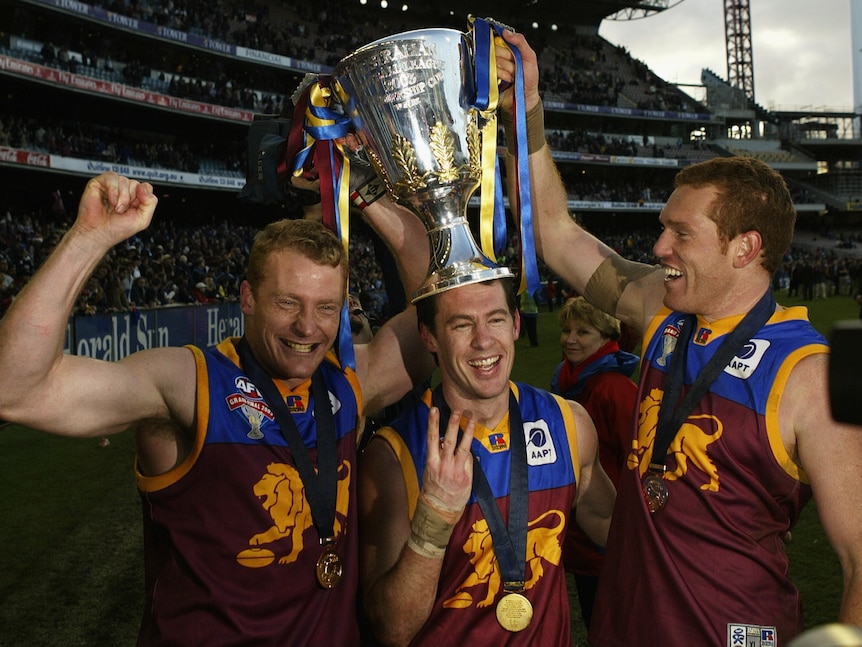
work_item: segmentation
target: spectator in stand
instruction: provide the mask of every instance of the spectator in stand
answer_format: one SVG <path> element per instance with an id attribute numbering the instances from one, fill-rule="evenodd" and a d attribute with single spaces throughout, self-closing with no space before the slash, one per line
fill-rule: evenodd
<path id="1" fill-rule="evenodd" d="M 537 325 L 538 323 L 538 305 L 535 298 L 526 289 L 520 295 L 518 308 L 523 326 L 526 331 L 530 347 L 535 347 L 539 346 Z"/>
<path id="2" fill-rule="evenodd" d="M 73 311 L 74 314 L 87 315 L 92 315 L 106 310 L 106 297 L 97 277 L 94 275 L 89 277 L 79 296 L 77 304 Z"/>
<path id="3" fill-rule="evenodd" d="M 560 336 L 563 360 L 555 369 L 550 385 L 551 392 L 582 404 L 595 425 L 598 441 L 600 462 L 615 487 L 627 457 L 630 433 L 636 404 L 637 388 L 631 377 L 637 367 L 638 357 L 620 349 L 618 342 L 620 335 L 620 322 L 591 305 L 582 297 L 576 297 L 567 301 L 559 312 Z M 563 560 L 567 571 L 574 575 L 582 619 L 588 630 L 597 587 L 602 554 L 577 524 L 569 524 L 563 548 Z"/>
<path id="4" fill-rule="evenodd" d="M 47 41 L 41 49 L 41 53 L 43 60 L 46 64 L 50 65 L 54 63 L 56 59 L 56 49 L 51 41 Z"/>
<path id="5" fill-rule="evenodd" d="M 218 300 L 206 282 L 200 281 L 193 287 L 192 294 L 196 303 L 201 304 L 205 304 L 217 302 Z"/>
<path id="6" fill-rule="evenodd" d="M 238 300 L 239 294 L 239 280 L 230 273 L 224 272 L 218 275 L 216 282 L 216 290 L 217 298 L 223 302 L 234 301 Z"/>
<path id="7" fill-rule="evenodd" d="M 107 272 L 103 284 L 106 296 L 106 306 L 107 312 L 120 312 L 129 310 L 131 306 L 123 285 L 124 278 L 128 275 L 128 270 L 124 265 L 120 265 L 114 272 L 106 266 Z"/>
<path id="8" fill-rule="evenodd" d="M 191 277 L 195 285 L 201 282 L 205 282 L 208 272 L 208 268 L 203 253 L 198 252 L 191 260 Z"/>
<path id="9" fill-rule="evenodd" d="M 558 286 L 555 278 L 552 274 L 547 280 L 545 289 L 548 312 L 552 312 L 554 309 L 555 301 L 557 297 L 557 292 Z"/>
<path id="10" fill-rule="evenodd" d="M 11 272 L 9 264 L 5 256 L 0 256 L 0 290 L 5 290 L 11 287 L 14 282 L 14 278 Z"/>
<path id="11" fill-rule="evenodd" d="M 134 281 L 131 289 L 129 301 L 134 307 L 150 307 L 154 305 L 156 299 L 154 290 L 150 284 L 149 279 L 145 276 L 138 276 Z"/>
<path id="12" fill-rule="evenodd" d="M 350 322 L 350 326 L 354 342 L 358 344 L 364 344 L 369 343 L 372 339 L 374 334 L 367 315 L 363 309 L 358 297 L 353 294 L 348 294 L 348 311 Z"/>

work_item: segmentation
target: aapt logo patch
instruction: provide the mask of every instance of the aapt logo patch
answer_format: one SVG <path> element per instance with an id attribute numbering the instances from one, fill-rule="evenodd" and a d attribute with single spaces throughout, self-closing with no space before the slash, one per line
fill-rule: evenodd
<path id="1" fill-rule="evenodd" d="M 527 443 L 527 459 L 528 465 L 535 466 L 555 463 L 557 459 L 556 449 L 546 421 L 542 419 L 534 421 L 523 422 L 523 430 Z"/>
<path id="2" fill-rule="evenodd" d="M 724 369 L 724 373 L 745 380 L 751 377 L 758 366 L 770 345 L 769 340 L 757 339 L 750 339 L 743 347 L 730 361 Z"/>

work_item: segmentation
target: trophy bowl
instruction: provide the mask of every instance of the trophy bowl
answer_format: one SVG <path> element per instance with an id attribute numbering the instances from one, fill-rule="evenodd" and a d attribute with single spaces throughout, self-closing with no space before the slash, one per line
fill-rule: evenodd
<path id="1" fill-rule="evenodd" d="M 413 301 L 465 284 L 514 276 L 508 268 L 498 266 L 479 249 L 470 230 L 466 215 L 468 202 L 482 180 L 481 131 L 484 121 L 479 111 L 471 106 L 475 96 L 472 45 L 467 35 L 456 30 L 439 28 L 410 31 L 380 39 L 362 47 L 340 61 L 333 72 L 334 87 L 337 98 L 350 118 L 372 166 L 383 181 L 391 198 L 417 215 L 426 227 L 431 249 L 431 262 L 426 280 L 413 296 Z"/>

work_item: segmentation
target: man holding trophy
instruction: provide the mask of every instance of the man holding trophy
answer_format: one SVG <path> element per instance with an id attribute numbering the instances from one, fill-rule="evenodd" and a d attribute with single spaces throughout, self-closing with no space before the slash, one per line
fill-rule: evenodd
<path id="1" fill-rule="evenodd" d="M 117 362 L 63 353 L 63 340 L 72 306 L 87 279 L 110 249 L 149 227 L 158 201 L 151 184 L 108 172 L 89 180 L 79 204 L 76 220 L 0 322 L 0 411 L 3 419 L 67 437 L 96 438 L 129 430 L 136 435 L 136 480 L 143 504 L 146 601 L 137 645 L 357 645 L 360 639 L 356 613 L 358 551 L 356 499 L 357 427 L 361 415 L 390 405 L 432 373 L 434 363 L 419 341 L 413 307 L 388 320 L 369 343 L 352 346 L 345 308 L 348 266 L 346 245 L 319 221 L 281 220 L 270 223 L 254 237 L 240 299 L 245 326 L 242 337 L 229 337 L 212 347 L 157 347 L 136 352 Z M 427 237 L 419 220 L 384 199 L 366 207 L 365 216 L 390 246 L 400 262 L 405 288 L 417 290 L 427 269 Z"/>
<path id="2" fill-rule="evenodd" d="M 475 106 L 475 97 L 484 91 L 473 83 L 473 44 L 465 34 L 447 29 L 428 29 L 396 35 L 362 47 L 335 67 L 334 86 L 375 168 L 384 179 L 391 197 L 413 211 L 425 223 L 433 253 L 427 279 L 414 295 L 422 341 L 438 362 L 442 384 L 426 391 L 418 403 L 371 439 L 359 467 L 360 585 L 364 610 L 378 639 L 387 644 L 513 644 L 570 645 L 569 606 L 560 549 L 566 526 L 576 503 L 578 521 L 599 546 L 605 543 L 615 492 L 598 461 L 595 429 L 582 406 L 510 379 L 520 325 L 512 273 L 478 249 L 465 218 L 467 202 L 490 167 L 482 162 L 483 136 L 488 113 Z M 483 64 L 493 68 L 493 56 Z"/>
<path id="3" fill-rule="evenodd" d="M 591 303 L 644 335 L 638 396 L 639 416 L 631 431 L 631 449 L 618 483 L 618 497 L 591 619 L 589 641 L 594 647 L 641 647 L 690 644 L 729 645 L 784 645 L 803 629 L 801 595 L 790 578 L 784 540 L 812 495 L 825 532 L 842 566 L 844 587 L 838 621 L 862 625 L 862 469 L 862 436 L 857 428 L 833 420 L 828 407 L 828 345 L 808 320 L 806 309 L 775 305 L 771 279 L 792 241 L 796 212 L 787 184 L 775 170 L 755 159 L 737 157 L 717 158 L 685 167 L 675 177 L 675 187 L 659 218 L 663 229 L 654 246 L 655 267 L 629 261 L 577 225 L 568 212 L 566 192 L 544 138 L 536 56 L 520 33 L 505 36 L 523 55 L 524 92 L 534 126 L 529 128 L 530 168 L 536 190 L 536 243 L 544 262 Z M 501 70 L 515 65 L 501 48 Z"/>

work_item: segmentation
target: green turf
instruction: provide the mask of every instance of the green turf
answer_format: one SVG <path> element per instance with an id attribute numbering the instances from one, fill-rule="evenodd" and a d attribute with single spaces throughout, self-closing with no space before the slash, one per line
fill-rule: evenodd
<path id="1" fill-rule="evenodd" d="M 0 557 L 0 646 L 122 646 L 134 644 L 143 603 L 143 567 L 140 505 L 132 474 L 133 442 L 129 435 L 112 436 L 109 446 L 100 448 L 97 439 L 75 441 L 12 426 L 0 429 L 0 543 L 5 549 Z M 811 505 L 805 512 L 788 547 L 792 575 L 802 592 L 807 627 L 835 620 L 841 593 L 841 573 Z M 539 318 L 539 347 L 531 348 L 525 340 L 519 340 L 514 378 L 546 388 L 560 356 L 556 313 L 542 312 Z M 810 304 L 812 321 L 827 336 L 833 320 L 857 318 L 858 309 L 849 297 L 836 297 Z M 575 620 L 575 644 L 585 645 L 579 623 Z M 778 295 L 779 304 L 799 305 L 804 303 Z"/>
<path id="2" fill-rule="evenodd" d="M 3 495 L 0 507 L 0 544 L 7 547 L 0 560 L 0 645 L 16 646 L 55 645 L 134 645 L 142 607 L 143 577 L 141 510 L 132 472 L 133 449 L 131 436 L 115 436 L 106 448 L 99 447 L 98 439 L 73 440 L 11 426 L 0 430 L 0 491 Z"/>

